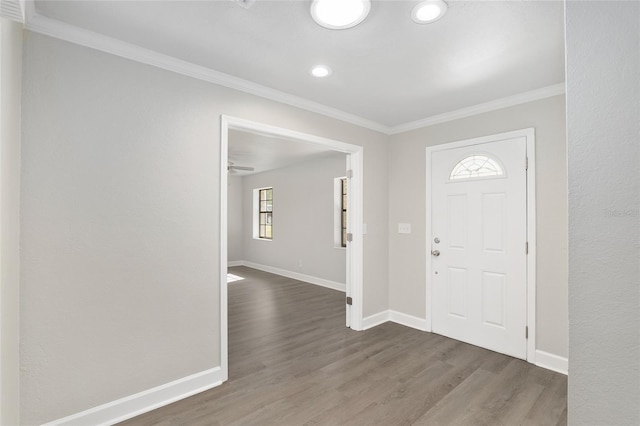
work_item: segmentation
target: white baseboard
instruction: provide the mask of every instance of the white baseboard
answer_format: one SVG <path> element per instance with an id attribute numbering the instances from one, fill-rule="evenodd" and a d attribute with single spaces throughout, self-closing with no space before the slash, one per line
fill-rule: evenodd
<path id="1" fill-rule="evenodd" d="M 374 314 L 363 319 L 362 324 L 363 330 L 369 329 L 389 321 L 394 322 L 412 328 L 423 331 L 428 331 L 427 320 L 392 310 L 388 310 Z M 540 350 L 536 350 L 535 355 L 535 360 L 528 361 L 540 367 L 566 375 L 568 374 L 568 359 L 563 357 Z"/>
<path id="2" fill-rule="evenodd" d="M 392 310 L 387 310 L 367 317 L 363 319 L 363 331 L 389 321 L 422 331 L 427 331 L 427 320 Z"/>
<path id="3" fill-rule="evenodd" d="M 366 330 L 389 321 L 389 310 L 383 311 L 364 318 L 363 317 L 362 324 L 362 330 Z"/>
<path id="4" fill-rule="evenodd" d="M 396 323 L 412 328 L 423 331 L 427 331 L 427 323 L 426 319 L 420 318 L 414 316 L 391 310 L 389 312 L 389 320 Z"/>
<path id="5" fill-rule="evenodd" d="M 537 366 L 554 371 L 567 375 L 568 373 L 568 359 L 560 356 L 539 350 L 536 350 L 535 357 L 536 355 L 535 364 Z"/>
<path id="6" fill-rule="evenodd" d="M 343 292 L 346 292 L 346 286 L 345 284 L 295 272 L 274 267 L 255 263 L 248 261 L 238 261 L 242 263 L 235 265 L 228 265 L 231 266 L 244 266 L 263 271 L 305 282 Z"/>
<path id="7" fill-rule="evenodd" d="M 228 261 L 227 264 L 228 267 L 242 266 L 244 265 L 244 261 L 240 260 L 236 261 Z"/>
<path id="8" fill-rule="evenodd" d="M 222 373 L 220 367 L 215 368 L 194 374 L 123 398 L 56 420 L 47 423 L 42 426 L 105 425 L 111 425 L 150 411 L 207 390 L 222 384 Z"/>

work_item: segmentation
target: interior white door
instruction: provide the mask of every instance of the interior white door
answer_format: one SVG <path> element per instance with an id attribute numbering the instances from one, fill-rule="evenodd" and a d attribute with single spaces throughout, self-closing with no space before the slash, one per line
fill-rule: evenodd
<path id="1" fill-rule="evenodd" d="M 431 168 L 432 220 L 431 253 L 432 303 L 432 329 L 436 333 L 526 360 L 527 279 L 526 242 L 527 229 L 526 166 L 526 139 L 523 137 L 433 152 Z"/>

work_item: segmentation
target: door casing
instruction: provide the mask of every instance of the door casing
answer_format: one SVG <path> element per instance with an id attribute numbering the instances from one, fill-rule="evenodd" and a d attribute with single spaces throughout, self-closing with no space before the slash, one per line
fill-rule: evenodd
<path id="1" fill-rule="evenodd" d="M 347 307 L 346 326 L 357 331 L 362 331 L 363 307 L 363 234 L 362 230 L 363 218 L 363 147 L 296 131 L 231 116 L 221 115 L 220 158 L 220 229 L 220 257 L 219 261 L 220 281 L 220 362 L 223 382 L 228 379 L 228 312 L 227 289 L 227 213 L 228 179 L 227 172 L 229 129 L 233 129 L 284 138 L 295 142 L 319 145 L 329 149 L 347 154 L 347 168 L 352 171 L 352 177 L 348 179 L 348 209 L 349 213 L 348 230 L 354 237 L 347 245 L 346 295 L 352 298 L 352 305 Z"/>
<path id="2" fill-rule="evenodd" d="M 526 196 L 527 202 L 526 213 L 528 252 L 526 264 L 527 268 L 526 274 L 527 280 L 527 325 L 528 329 L 527 350 L 527 361 L 535 364 L 536 318 L 536 230 L 535 163 L 535 131 L 532 127 L 503 133 L 432 146 L 426 148 L 426 232 L 425 237 L 426 249 L 428 253 L 432 234 L 432 221 L 431 158 L 433 153 L 450 149 L 478 145 L 510 139 L 525 137 L 526 143 L 526 149 L 528 165 L 526 176 Z M 432 267 L 430 257 L 425 255 L 426 261 L 426 331 L 432 332 L 432 288 L 431 281 Z"/>

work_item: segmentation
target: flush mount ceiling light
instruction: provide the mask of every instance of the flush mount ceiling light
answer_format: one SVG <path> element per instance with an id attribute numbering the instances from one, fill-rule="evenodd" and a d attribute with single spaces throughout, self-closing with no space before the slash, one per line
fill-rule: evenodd
<path id="1" fill-rule="evenodd" d="M 434 22 L 441 18 L 447 12 L 447 4 L 442 0 L 426 0 L 416 5 L 412 11 L 412 19 L 417 23 L 421 24 Z"/>
<path id="2" fill-rule="evenodd" d="M 330 70 L 332 69 L 327 66 L 323 65 L 317 65 L 313 67 L 312 67 L 310 71 L 311 74 L 315 77 L 321 78 L 326 77 L 330 75 L 332 71 Z"/>
<path id="3" fill-rule="evenodd" d="M 311 14 L 316 23 L 326 28 L 333 29 L 343 29 L 350 28 L 359 24 L 366 18 L 370 10 L 371 5 L 370 0 L 313 0 L 311 7 Z"/>

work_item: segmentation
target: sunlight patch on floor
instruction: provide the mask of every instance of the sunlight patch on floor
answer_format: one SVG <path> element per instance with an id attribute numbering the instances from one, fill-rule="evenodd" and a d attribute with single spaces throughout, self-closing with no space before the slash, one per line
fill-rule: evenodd
<path id="1" fill-rule="evenodd" d="M 237 281 L 244 280 L 244 278 L 235 274 L 227 273 L 227 283 L 231 283 Z"/>

